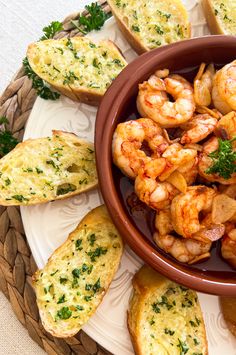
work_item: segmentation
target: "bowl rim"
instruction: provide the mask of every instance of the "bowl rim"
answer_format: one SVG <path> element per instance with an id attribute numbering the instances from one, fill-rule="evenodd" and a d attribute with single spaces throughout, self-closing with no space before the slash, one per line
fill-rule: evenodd
<path id="1" fill-rule="evenodd" d="M 119 75 L 114 81 L 107 91 L 98 109 L 95 127 L 95 148 L 97 169 L 100 189 L 106 205 L 113 221 L 118 230 L 131 248 L 142 260 L 167 277 L 186 286 L 202 292 L 220 295 L 236 296 L 236 273 L 235 279 L 220 280 L 216 277 L 202 274 L 200 269 L 198 274 L 188 271 L 181 266 L 162 256 L 157 255 L 154 248 L 143 238 L 141 233 L 136 229 L 127 215 L 122 205 L 115 187 L 112 171 L 112 157 L 111 148 L 113 132 L 116 126 L 115 122 L 115 118 L 119 113 L 119 107 L 125 94 L 137 81 L 137 75 L 140 77 L 147 72 L 147 68 L 155 66 L 156 59 L 168 57 L 180 51 L 187 52 L 198 49 L 201 50 L 203 46 L 209 48 L 221 46 L 226 48 L 235 47 L 236 43 L 236 36 L 217 35 L 194 38 L 175 43 L 155 49 L 140 56 L 130 63 Z"/>

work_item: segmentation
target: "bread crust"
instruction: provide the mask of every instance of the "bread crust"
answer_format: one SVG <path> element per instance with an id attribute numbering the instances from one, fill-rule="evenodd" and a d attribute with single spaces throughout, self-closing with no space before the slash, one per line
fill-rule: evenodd
<path id="1" fill-rule="evenodd" d="M 204 14 L 209 28 L 211 33 L 214 34 L 226 34 L 222 27 L 220 25 L 214 12 L 214 8 L 213 8 L 211 0 L 202 0 L 201 2 Z"/>
<path id="2" fill-rule="evenodd" d="M 236 297 L 226 297 L 220 296 L 219 298 L 221 310 L 222 313 L 226 323 L 228 327 L 232 334 L 236 337 L 236 315 L 235 311 L 236 307 Z"/>
<path id="3" fill-rule="evenodd" d="M 26 203 L 15 200 L 7 200 L 5 199 L 0 197 L 0 204 L 4 206 L 31 205 L 41 204 L 44 203 L 55 200 L 60 200 L 77 195 L 83 192 L 85 192 L 97 187 L 98 183 L 97 179 L 96 182 L 92 183 L 87 183 L 89 184 L 83 186 L 83 190 L 77 191 L 79 190 L 72 191 L 62 195 L 55 196 L 54 198 L 44 199 L 33 199 L 26 204 Z M 29 143 L 36 142 L 43 139 L 46 143 L 47 142 L 47 138 L 41 138 L 37 139 L 29 139 L 18 144 L 13 150 L 0 160 L 3 163 L 11 158 L 14 154 L 20 150 L 24 151 L 29 145 Z M 56 130 L 52 130 L 53 136 L 60 136 L 64 138 L 72 139 L 81 144 L 85 143 L 85 141 L 80 139 L 73 133 Z M 21 194 L 24 194 L 23 190 Z"/>
<path id="4" fill-rule="evenodd" d="M 90 302 L 91 307 L 93 307 L 92 312 L 89 316 L 89 318 L 94 314 L 98 306 L 101 303 L 118 268 L 123 251 L 123 243 L 121 238 L 117 232 L 109 216 L 105 205 L 101 205 L 88 213 L 81 221 L 74 231 L 70 233 L 66 241 L 54 251 L 44 268 L 41 270 L 37 270 L 32 277 L 32 282 L 36 292 L 37 302 L 39 309 L 40 315 L 44 328 L 51 334 L 56 337 L 63 338 L 71 337 L 75 335 L 82 327 L 78 325 L 67 331 L 64 328 L 59 331 L 53 327 L 53 322 L 52 324 L 48 321 L 45 309 L 38 298 L 38 291 L 41 286 L 38 284 L 38 280 L 40 280 L 42 272 L 47 268 L 53 266 L 57 258 L 61 258 L 67 247 L 69 243 L 78 237 L 79 233 L 84 227 L 84 225 L 91 229 L 95 228 L 96 233 L 96 226 L 98 223 L 103 225 L 104 229 L 106 229 L 108 225 L 113 227 L 113 231 L 117 233 L 120 247 L 117 251 L 116 255 L 115 266 L 113 265 L 111 271 L 108 267 L 107 276 L 109 279 L 107 286 L 100 295 L 99 304 L 96 306 L 95 306 Z M 86 323 L 88 320 L 86 318 Z M 111 261 L 114 263 L 114 260 Z"/>
<path id="5" fill-rule="evenodd" d="M 149 355 L 146 353 L 144 353 L 142 345 L 146 339 L 143 339 L 143 335 L 140 330 L 140 325 L 145 312 L 148 312 L 146 305 L 150 303 L 150 299 L 154 293 L 158 297 L 166 287 L 169 282 L 166 278 L 159 274 L 147 265 L 144 265 L 134 276 L 132 281 L 133 287 L 133 292 L 130 299 L 129 305 L 129 309 L 127 313 L 127 324 L 130 334 L 135 353 L 137 355 Z M 202 355 L 208 355 L 206 333 L 202 315 L 200 313 L 199 316 L 202 322 L 203 338 L 203 343 L 205 344 L 206 350 Z M 160 290 L 160 293 L 157 291 Z"/>

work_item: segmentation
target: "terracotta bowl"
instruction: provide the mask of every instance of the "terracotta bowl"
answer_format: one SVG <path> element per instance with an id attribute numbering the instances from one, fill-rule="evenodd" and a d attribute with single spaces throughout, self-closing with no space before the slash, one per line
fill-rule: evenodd
<path id="1" fill-rule="evenodd" d="M 190 266 L 179 262 L 159 249 L 152 240 L 152 235 L 154 228 L 154 220 L 155 212 L 141 204 L 134 194 L 133 182 L 126 177 L 113 165 L 111 147 L 113 134 L 117 124 L 123 121 L 140 117 L 136 109 L 136 100 L 138 89 L 138 84 L 144 81 L 157 69 L 169 68 L 171 72 L 177 72 L 192 81 L 201 62 L 214 63 L 218 68 L 236 58 L 236 37 L 226 36 L 208 36 L 176 43 L 149 52 L 139 57 L 126 67 L 110 87 L 103 99 L 97 114 L 95 138 L 98 175 L 102 194 L 114 223 L 124 239 L 134 251 L 138 255 L 149 265 L 172 280 L 199 291 L 214 294 L 236 296 L 236 272 L 221 258 L 219 241 L 212 246 L 211 258 L 204 262 Z"/>

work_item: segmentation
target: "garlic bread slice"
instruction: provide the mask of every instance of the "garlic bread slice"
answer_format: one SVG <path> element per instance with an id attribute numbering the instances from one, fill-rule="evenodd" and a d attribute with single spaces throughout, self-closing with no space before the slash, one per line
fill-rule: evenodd
<path id="1" fill-rule="evenodd" d="M 101 302 L 118 268 L 123 250 L 123 245 L 122 240 L 112 222 L 105 207 L 106 206 L 99 206 L 86 215 L 75 230 L 70 234 L 66 242 L 59 247 L 52 255 L 43 269 L 37 271 L 33 277 L 33 282 L 36 293 L 37 302 L 42 322 L 46 330 L 56 337 L 69 337 L 75 335 L 89 319 Z"/>
<path id="2" fill-rule="evenodd" d="M 93 105 L 98 105 L 107 89 L 122 70 L 127 64 L 119 49 L 110 41 L 102 41 L 97 44 L 88 38 L 79 36 L 68 39 L 64 38 L 57 40 L 51 39 L 37 42 L 30 45 L 27 51 L 27 57 L 32 68 L 37 75 L 51 85 L 60 92 L 74 100 L 78 100 Z"/>
<path id="3" fill-rule="evenodd" d="M 236 2 L 233 0 L 202 0 L 201 2 L 202 6 L 207 22 L 209 28 L 212 34 L 236 35 Z"/>
<path id="4" fill-rule="evenodd" d="M 181 0 L 148 0 L 108 0 L 110 7 L 120 29 L 130 44 L 137 53 L 141 54 L 157 47 L 190 38 L 191 34 L 191 28 L 187 12 Z"/>
<path id="5" fill-rule="evenodd" d="M 30 139 L 18 144 L 14 149 L 0 160 L 0 204 L 5 206 L 16 205 L 29 205 L 47 202 L 53 200 L 61 199 L 81 193 L 97 186 L 97 175 L 95 161 L 94 145 L 86 141 L 80 139 L 74 134 L 61 131 L 53 131 L 52 137 L 34 139 Z"/>
<path id="6" fill-rule="evenodd" d="M 179 285 L 167 279 L 147 266 L 143 266 L 136 274 L 133 279 L 133 286 L 134 290 L 130 303 L 128 314 L 128 325 L 136 355 L 172 355 L 187 354 L 191 355 L 195 354 L 208 355 L 206 335 L 203 317 L 196 292 Z"/>

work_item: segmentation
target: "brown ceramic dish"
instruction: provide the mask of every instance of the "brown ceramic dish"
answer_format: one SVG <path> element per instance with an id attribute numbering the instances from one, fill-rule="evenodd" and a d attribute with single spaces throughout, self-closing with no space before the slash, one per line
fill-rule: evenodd
<path id="1" fill-rule="evenodd" d="M 118 123 L 130 119 L 139 118 L 135 105 L 138 89 L 138 84 L 145 80 L 157 69 L 169 68 L 173 72 L 180 73 L 188 79 L 192 81 L 201 62 L 214 62 L 218 68 L 236 58 L 236 37 L 226 36 L 208 36 L 184 41 L 154 50 L 139 57 L 125 68 L 106 93 L 99 108 L 96 121 L 96 131 L 95 135 L 97 166 L 101 190 L 105 201 L 115 225 L 131 248 L 148 264 L 166 276 L 175 281 L 200 291 L 214 294 L 236 296 L 236 272 L 220 257 L 220 244 L 213 245 L 210 259 L 204 262 L 190 266 L 180 263 L 159 249 L 152 240 L 152 235 L 154 224 L 154 212 L 137 201 L 133 192 L 133 183 L 120 172 L 112 163 L 111 145 L 113 133 Z"/>

